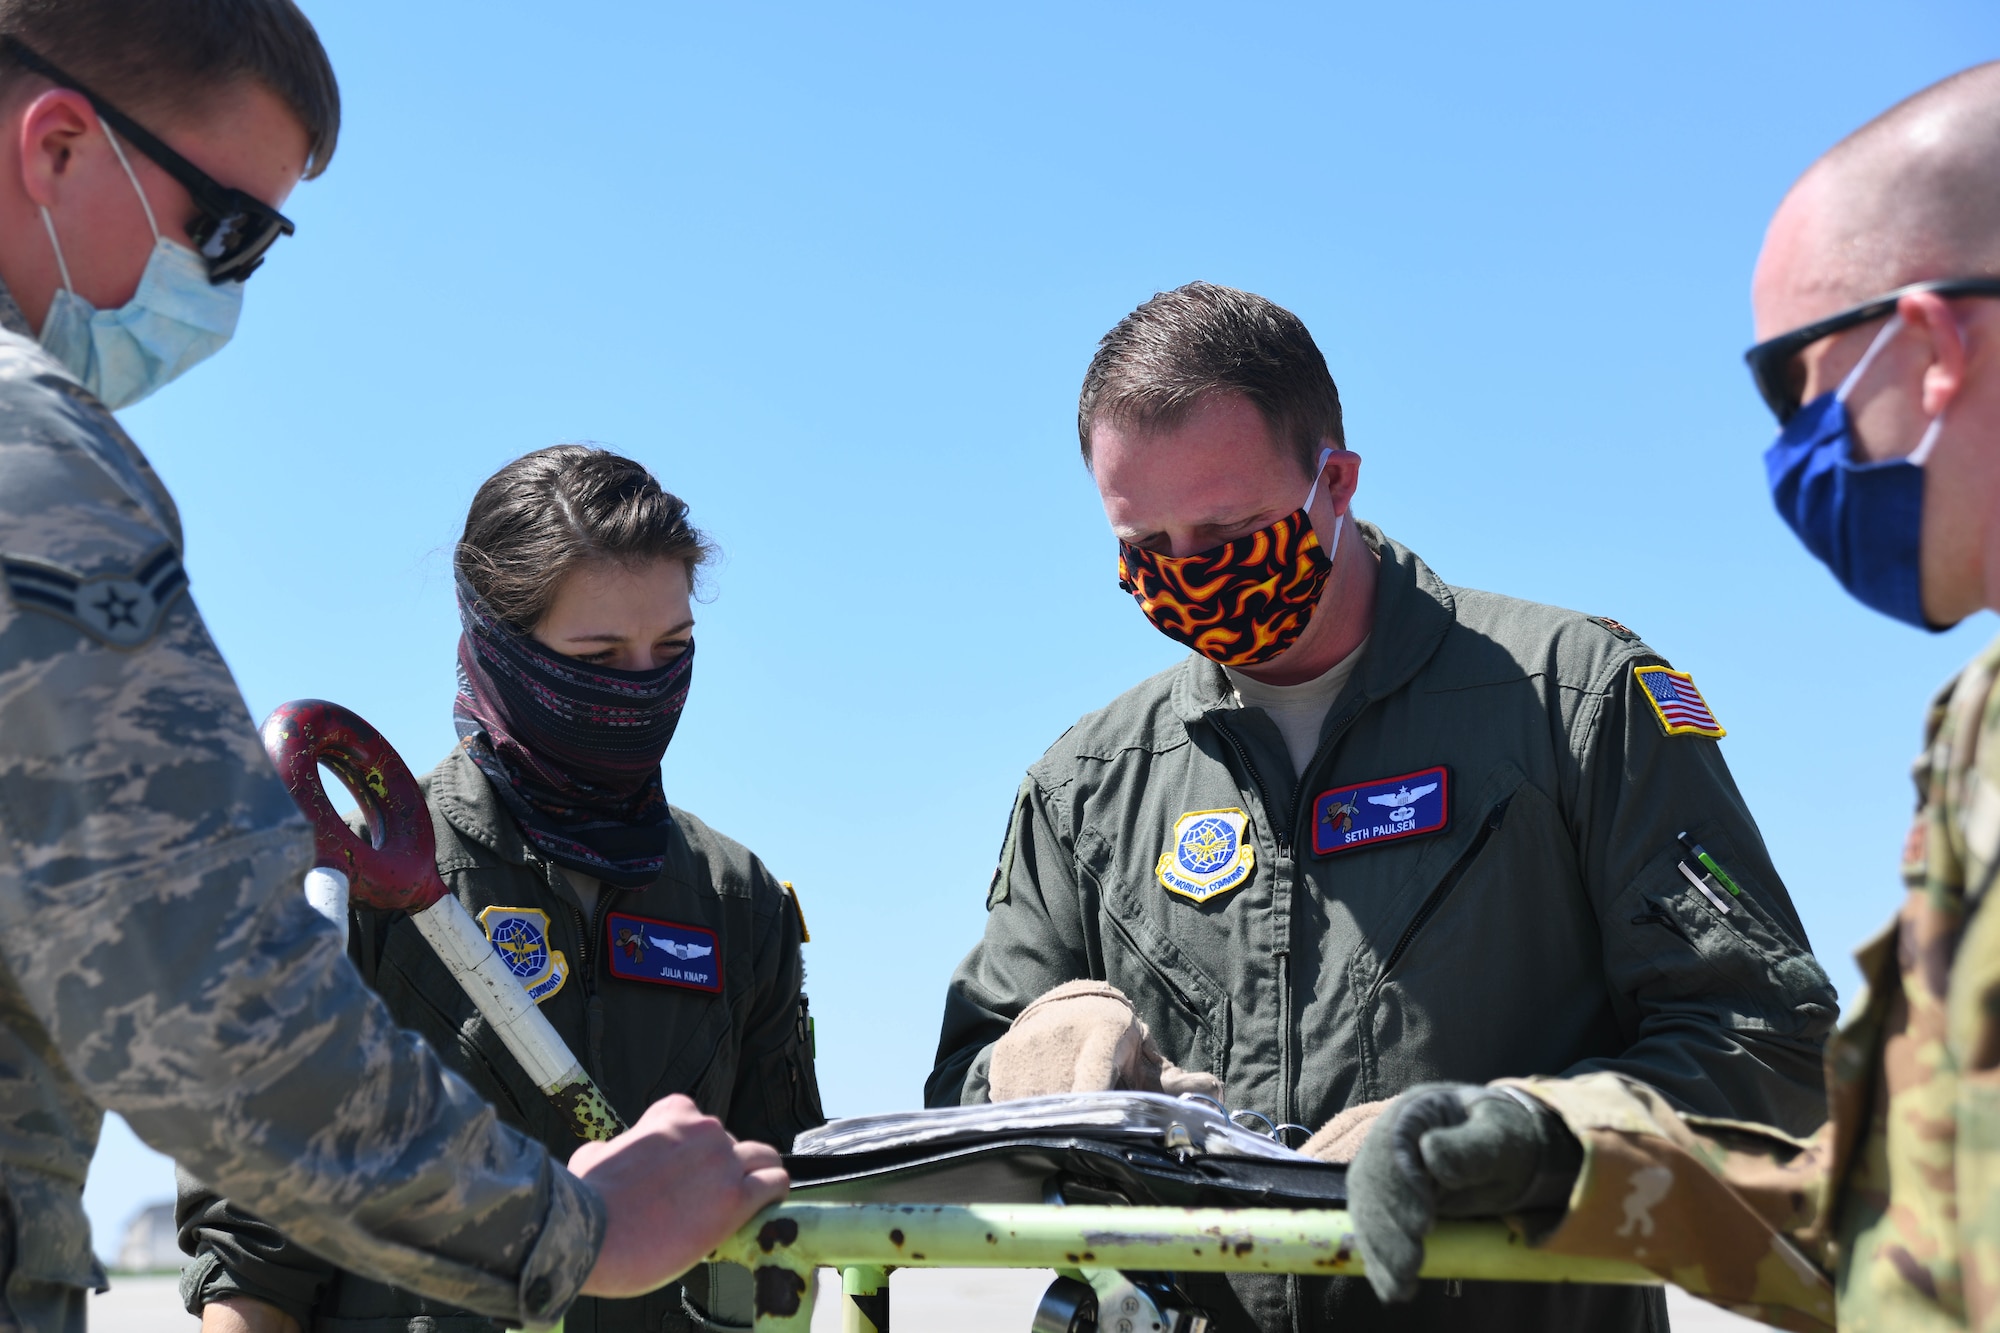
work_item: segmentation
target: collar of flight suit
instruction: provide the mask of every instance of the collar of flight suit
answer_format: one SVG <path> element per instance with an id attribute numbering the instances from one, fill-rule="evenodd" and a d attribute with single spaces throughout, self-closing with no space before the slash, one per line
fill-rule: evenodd
<path id="1" fill-rule="evenodd" d="M 1357 519 L 1355 528 L 1379 561 L 1375 601 L 1369 646 L 1350 683 L 1328 714 L 1328 725 L 1341 725 L 1361 706 L 1390 695 L 1410 682 L 1434 655 L 1457 620 L 1452 592 L 1416 554 L 1387 536 L 1375 525 Z M 1199 722 L 1207 713 L 1240 708 L 1223 668 L 1206 658 L 1191 653 L 1172 688 L 1173 709 L 1184 722 Z"/>
<path id="2" fill-rule="evenodd" d="M 472 843 L 514 865 L 527 865 L 530 849 L 516 822 L 501 803 L 489 780 L 460 745 L 455 745 L 449 755 L 421 780 L 439 837 L 439 869 L 446 872 L 475 865 L 465 849 L 450 844 Z"/>

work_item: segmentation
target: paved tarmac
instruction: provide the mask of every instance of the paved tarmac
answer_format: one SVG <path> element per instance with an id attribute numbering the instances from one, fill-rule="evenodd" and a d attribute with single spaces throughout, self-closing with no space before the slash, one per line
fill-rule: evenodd
<path id="1" fill-rule="evenodd" d="M 1053 1273 L 1024 1270 L 904 1270 L 892 1279 L 892 1333 L 1028 1333 L 1033 1312 Z M 194 1333 L 198 1323 L 181 1309 L 172 1275 L 113 1276 L 111 1292 L 91 1300 L 90 1323 L 93 1333 Z M 1765 1327 L 1734 1316 L 1669 1289 L 1672 1328 L 1680 1333 L 1745 1333 Z M 840 1333 L 839 1276 L 824 1271 L 813 1323 L 813 1333 Z"/>

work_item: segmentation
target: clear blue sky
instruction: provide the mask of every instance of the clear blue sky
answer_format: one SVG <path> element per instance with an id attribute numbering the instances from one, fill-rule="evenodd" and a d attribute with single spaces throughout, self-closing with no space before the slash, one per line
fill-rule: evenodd
<path id="1" fill-rule="evenodd" d="M 1301 314 L 1330 360 L 1364 467 L 1358 506 L 1452 581 L 1617 617 L 1696 678 L 1730 732 L 1724 748 L 1843 997 L 1857 989 L 1848 951 L 1892 911 L 1924 701 L 1995 628 L 1992 617 L 1930 639 L 1850 604 L 1773 517 L 1758 459 L 1773 430 L 1737 358 L 1750 337 L 1746 284 L 1768 212 L 1815 154 L 1902 95 L 2000 51 L 2000 14 L 1984 3 L 1403 4 L 587 5 L 304 0 L 339 66 L 348 120 L 331 173 L 293 196 L 298 232 L 253 280 L 237 345 L 126 420 L 181 501 L 195 592 L 256 714 L 304 694 L 339 699 L 380 724 L 419 770 L 447 751 L 454 637 L 447 554 L 474 486 L 504 460 L 555 441 L 598 440 L 646 460 L 727 551 L 699 614 L 700 668 L 666 771 L 670 797 L 756 850 L 803 895 L 825 1101 L 834 1115 L 917 1104 L 949 971 L 981 930 L 983 894 L 1020 772 L 1074 719 L 1177 658 L 1114 584 L 1114 548 L 1074 447 L 1074 395 L 1096 337 L 1153 291 L 1199 277 L 1257 290 Z M 115 1125 L 89 1194 L 101 1250 L 135 1205 L 170 1193 L 168 1172 Z"/>

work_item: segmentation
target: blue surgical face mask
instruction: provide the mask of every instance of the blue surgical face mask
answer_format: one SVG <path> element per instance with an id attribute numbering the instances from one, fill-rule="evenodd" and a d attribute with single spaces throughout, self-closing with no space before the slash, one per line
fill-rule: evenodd
<path id="1" fill-rule="evenodd" d="M 1902 325 L 1899 315 L 1890 319 L 1839 388 L 1808 403 L 1787 423 L 1764 456 L 1769 485 L 1779 513 L 1810 552 L 1826 564 L 1847 592 L 1865 605 L 1912 626 L 1938 631 L 1923 614 L 1920 567 L 1925 463 L 1943 426 L 1943 414 L 1933 418 L 1915 450 L 1906 457 L 1871 463 L 1853 461 L 1852 428 L 1845 402 L 1857 382 Z"/>
<path id="2" fill-rule="evenodd" d="M 117 409 L 138 402 L 222 348 L 234 333 L 242 302 L 242 282 L 211 284 L 204 262 L 191 250 L 160 235 L 151 207 L 117 139 L 106 126 L 106 136 L 137 193 L 155 238 L 155 246 L 132 299 L 116 310 L 99 310 L 75 293 L 49 211 L 40 210 L 54 250 L 63 287 L 54 297 L 40 333 L 40 343 L 107 407 Z"/>

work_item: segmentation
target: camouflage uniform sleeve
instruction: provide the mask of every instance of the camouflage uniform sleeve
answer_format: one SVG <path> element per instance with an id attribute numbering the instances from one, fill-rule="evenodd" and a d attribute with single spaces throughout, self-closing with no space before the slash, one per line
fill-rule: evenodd
<path id="1" fill-rule="evenodd" d="M 1804 1333 L 1831 1333 L 1836 1322 L 1833 1284 L 1796 1238 L 1813 1230 L 1822 1203 L 1828 1143 L 1824 1129 L 1809 1140 L 1795 1139 L 1763 1125 L 1678 1114 L 1661 1094 L 1635 1080 L 1607 1072 L 1566 1079 L 1508 1079 L 1500 1082 L 1523 1089 L 1559 1114 L 1584 1147 L 1584 1161 L 1561 1225 L 1541 1240 L 1540 1247 L 1562 1254 L 1632 1260 L 1696 1295 L 1752 1319 Z"/>
<path id="2" fill-rule="evenodd" d="M 925 1088 L 927 1106 L 986 1102 L 992 1045 L 1008 1031 L 1015 1016 L 1038 996 L 1066 981 L 1103 975 L 1101 960 L 1095 972 L 1081 942 L 1092 938 L 1059 808 L 1031 773 L 1017 793 L 1000 856 L 987 892 L 988 920 L 982 937 L 958 967 L 949 983 L 936 1063 Z"/>
<path id="3" fill-rule="evenodd" d="M 1576 760 L 1571 816 L 1582 872 L 1599 921 L 1608 995 L 1626 1042 L 1622 1049 L 1559 1072 L 1574 1075 L 1603 1071 L 1630 1076 L 1657 1088 L 1685 1111 L 1770 1123 L 1794 1133 L 1810 1132 L 1826 1115 L 1822 1054 L 1838 1010 L 1834 990 L 1811 950 L 1795 910 L 1716 740 L 1705 734 L 1669 733 L 1638 674 L 1665 668 L 1642 644 L 1609 659 L 1570 738 Z M 1731 880 L 1731 885 L 1695 883 L 1708 874 L 1681 839 L 1682 834 L 1708 852 Z"/>
<path id="4" fill-rule="evenodd" d="M 602 1237 L 602 1203 L 535 1145 L 498 1123 L 491 1109 L 395 1023 L 346 961 L 334 929 L 305 905 L 299 888 L 312 841 L 264 756 L 246 707 L 183 586 L 171 503 L 113 420 L 37 354 L 0 339 L 0 549 L 8 596 L 0 606 L 0 932 L 0 1114 L 10 1189 L 45 1188 L 48 1173 L 22 1145 L 64 1136 L 87 1158 L 101 1107 L 119 1111 L 144 1141 L 339 1265 L 518 1323 L 551 1323 L 582 1285 Z M 74 1185 L 56 1182 L 74 1210 Z"/>

